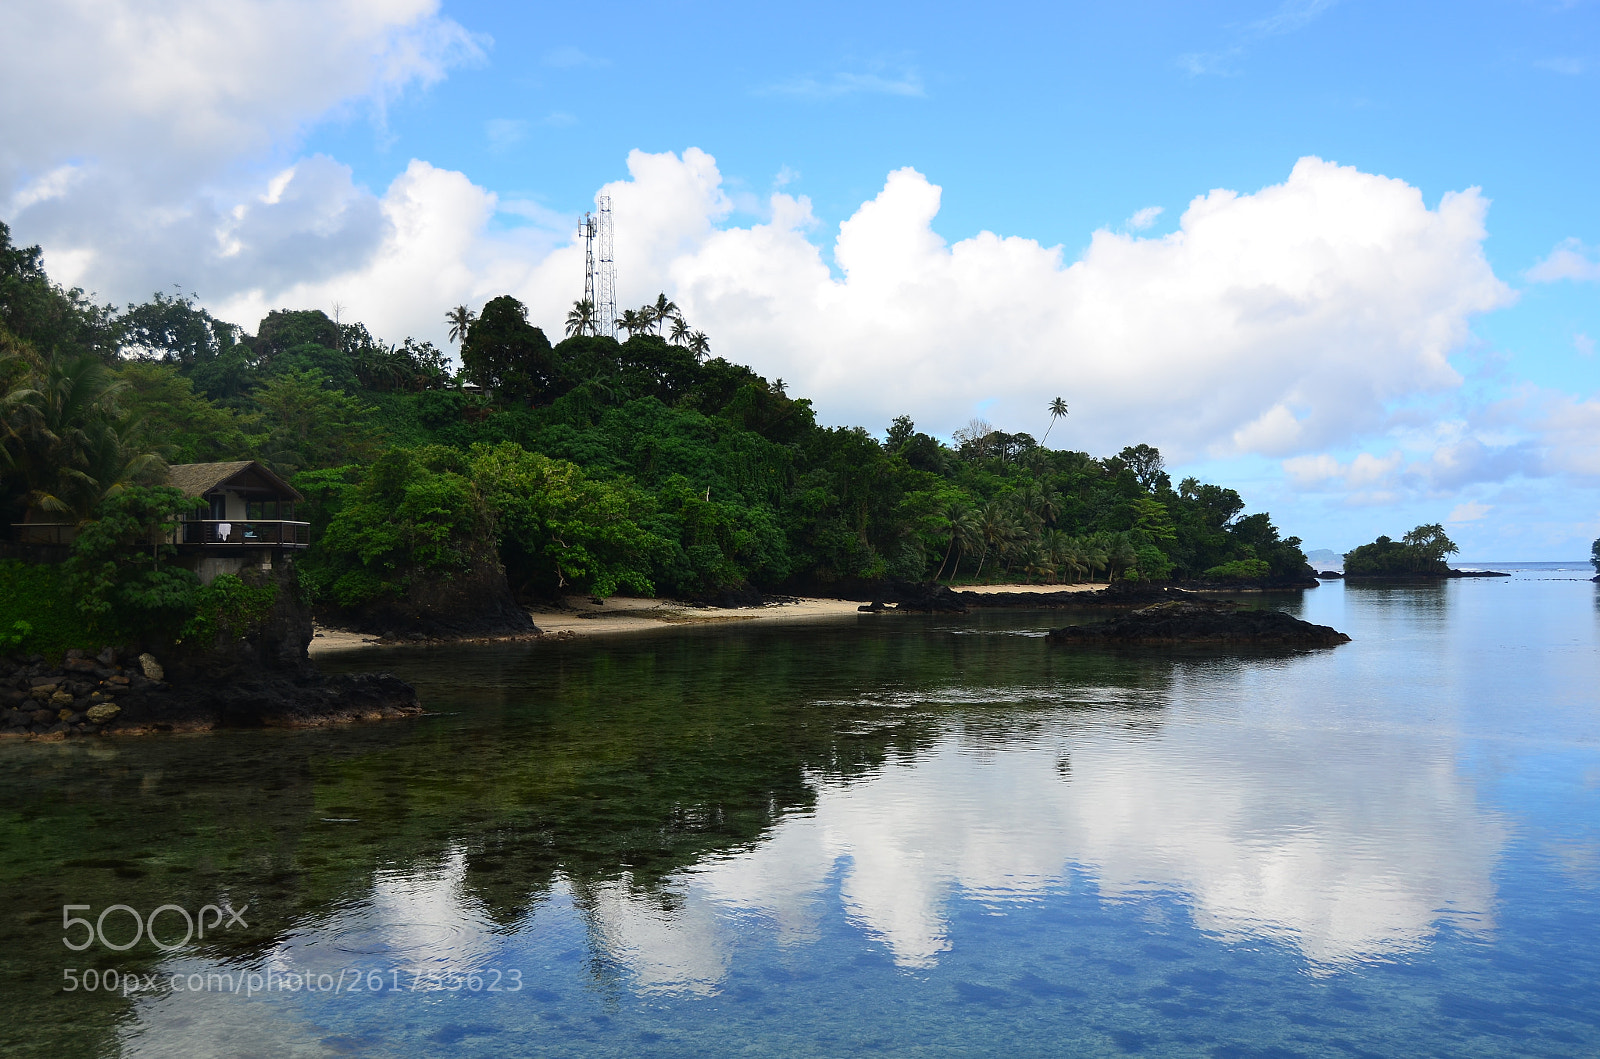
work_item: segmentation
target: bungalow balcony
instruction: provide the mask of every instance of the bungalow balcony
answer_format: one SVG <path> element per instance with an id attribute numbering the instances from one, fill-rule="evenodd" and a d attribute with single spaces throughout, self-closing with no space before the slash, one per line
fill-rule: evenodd
<path id="1" fill-rule="evenodd" d="M 238 522 L 214 519 L 187 520 L 180 525 L 175 542 L 184 545 L 203 545 L 209 547 L 262 547 L 305 548 L 310 544 L 310 523 L 283 519 L 271 520 L 254 520 Z"/>
<path id="2" fill-rule="evenodd" d="M 168 468 L 167 485 L 178 489 L 195 504 L 193 510 L 185 514 L 167 542 L 187 552 L 238 553 L 243 549 L 304 549 L 310 545 L 310 523 L 295 519 L 296 508 L 305 498 L 270 470 L 254 460 L 221 463 L 175 465 Z M 72 544 L 78 535 L 78 524 L 37 517 L 39 513 L 31 512 L 28 521 L 12 525 L 12 540 L 18 544 L 51 546 L 58 550 Z"/>

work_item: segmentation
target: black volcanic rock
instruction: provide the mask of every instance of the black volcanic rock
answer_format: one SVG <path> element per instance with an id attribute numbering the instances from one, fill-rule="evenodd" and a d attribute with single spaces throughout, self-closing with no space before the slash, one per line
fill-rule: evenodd
<path id="1" fill-rule="evenodd" d="M 1334 629 L 1302 621 L 1282 611 L 1242 609 L 1206 602 L 1173 600 L 1141 608 L 1128 615 L 1100 622 L 1051 630 L 1046 639 L 1053 644 L 1104 645 L 1182 645 L 1323 647 L 1349 642 L 1350 638 Z"/>

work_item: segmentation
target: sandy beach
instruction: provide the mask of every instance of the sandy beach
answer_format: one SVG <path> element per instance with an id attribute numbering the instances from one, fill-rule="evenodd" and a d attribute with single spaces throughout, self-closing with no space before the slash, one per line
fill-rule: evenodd
<path id="1" fill-rule="evenodd" d="M 661 629 L 666 626 L 758 621 L 804 621 L 841 618 L 860 615 L 860 602 L 827 598 L 801 598 L 793 601 L 746 608 L 708 608 L 691 606 L 678 601 L 653 598 L 610 597 L 598 604 L 586 596 L 567 597 L 564 607 L 533 607 L 528 611 L 543 636 L 562 637 L 608 635 Z M 386 643 L 368 635 L 317 626 L 309 650 L 313 656 Z M 990 585 L 959 589 L 987 594 L 1000 592 L 1047 593 L 1066 591 L 1093 591 L 1106 587 L 1101 583 L 1067 585 Z"/>

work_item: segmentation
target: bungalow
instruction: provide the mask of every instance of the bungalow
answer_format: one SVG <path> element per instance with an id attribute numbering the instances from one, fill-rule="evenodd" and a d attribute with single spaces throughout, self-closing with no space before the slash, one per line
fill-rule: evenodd
<path id="1" fill-rule="evenodd" d="M 168 484 L 204 504 L 187 514 L 175 535 L 173 543 L 207 549 L 246 548 L 276 548 L 299 549 L 309 546 L 309 523 L 294 520 L 296 505 L 304 502 L 304 496 L 258 461 L 228 462 L 172 465 L 168 470 Z"/>
<path id="2" fill-rule="evenodd" d="M 270 562 L 270 553 L 287 549 L 303 549 L 309 546 L 309 523 L 295 520 L 296 505 L 304 502 L 303 496 L 257 460 L 171 465 L 165 482 L 197 502 L 195 509 L 184 514 L 170 541 L 183 552 L 215 555 L 254 552 L 253 558 Z M 31 511 L 26 522 L 13 525 L 14 538 L 19 544 L 51 546 L 59 549 L 74 542 L 78 528 L 75 523 L 44 521 Z"/>

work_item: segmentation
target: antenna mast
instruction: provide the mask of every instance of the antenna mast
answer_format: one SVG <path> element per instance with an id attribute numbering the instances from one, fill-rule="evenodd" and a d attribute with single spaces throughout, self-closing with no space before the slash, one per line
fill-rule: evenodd
<path id="1" fill-rule="evenodd" d="M 579 232 L 585 243 L 585 279 L 584 298 L 594 308 L 594 334 L 615 337 L 616 327 L 616 287 L 613 251 L 613 229 L 610 196 L 598 196 L 596 213 L 586 213 Z"/>

